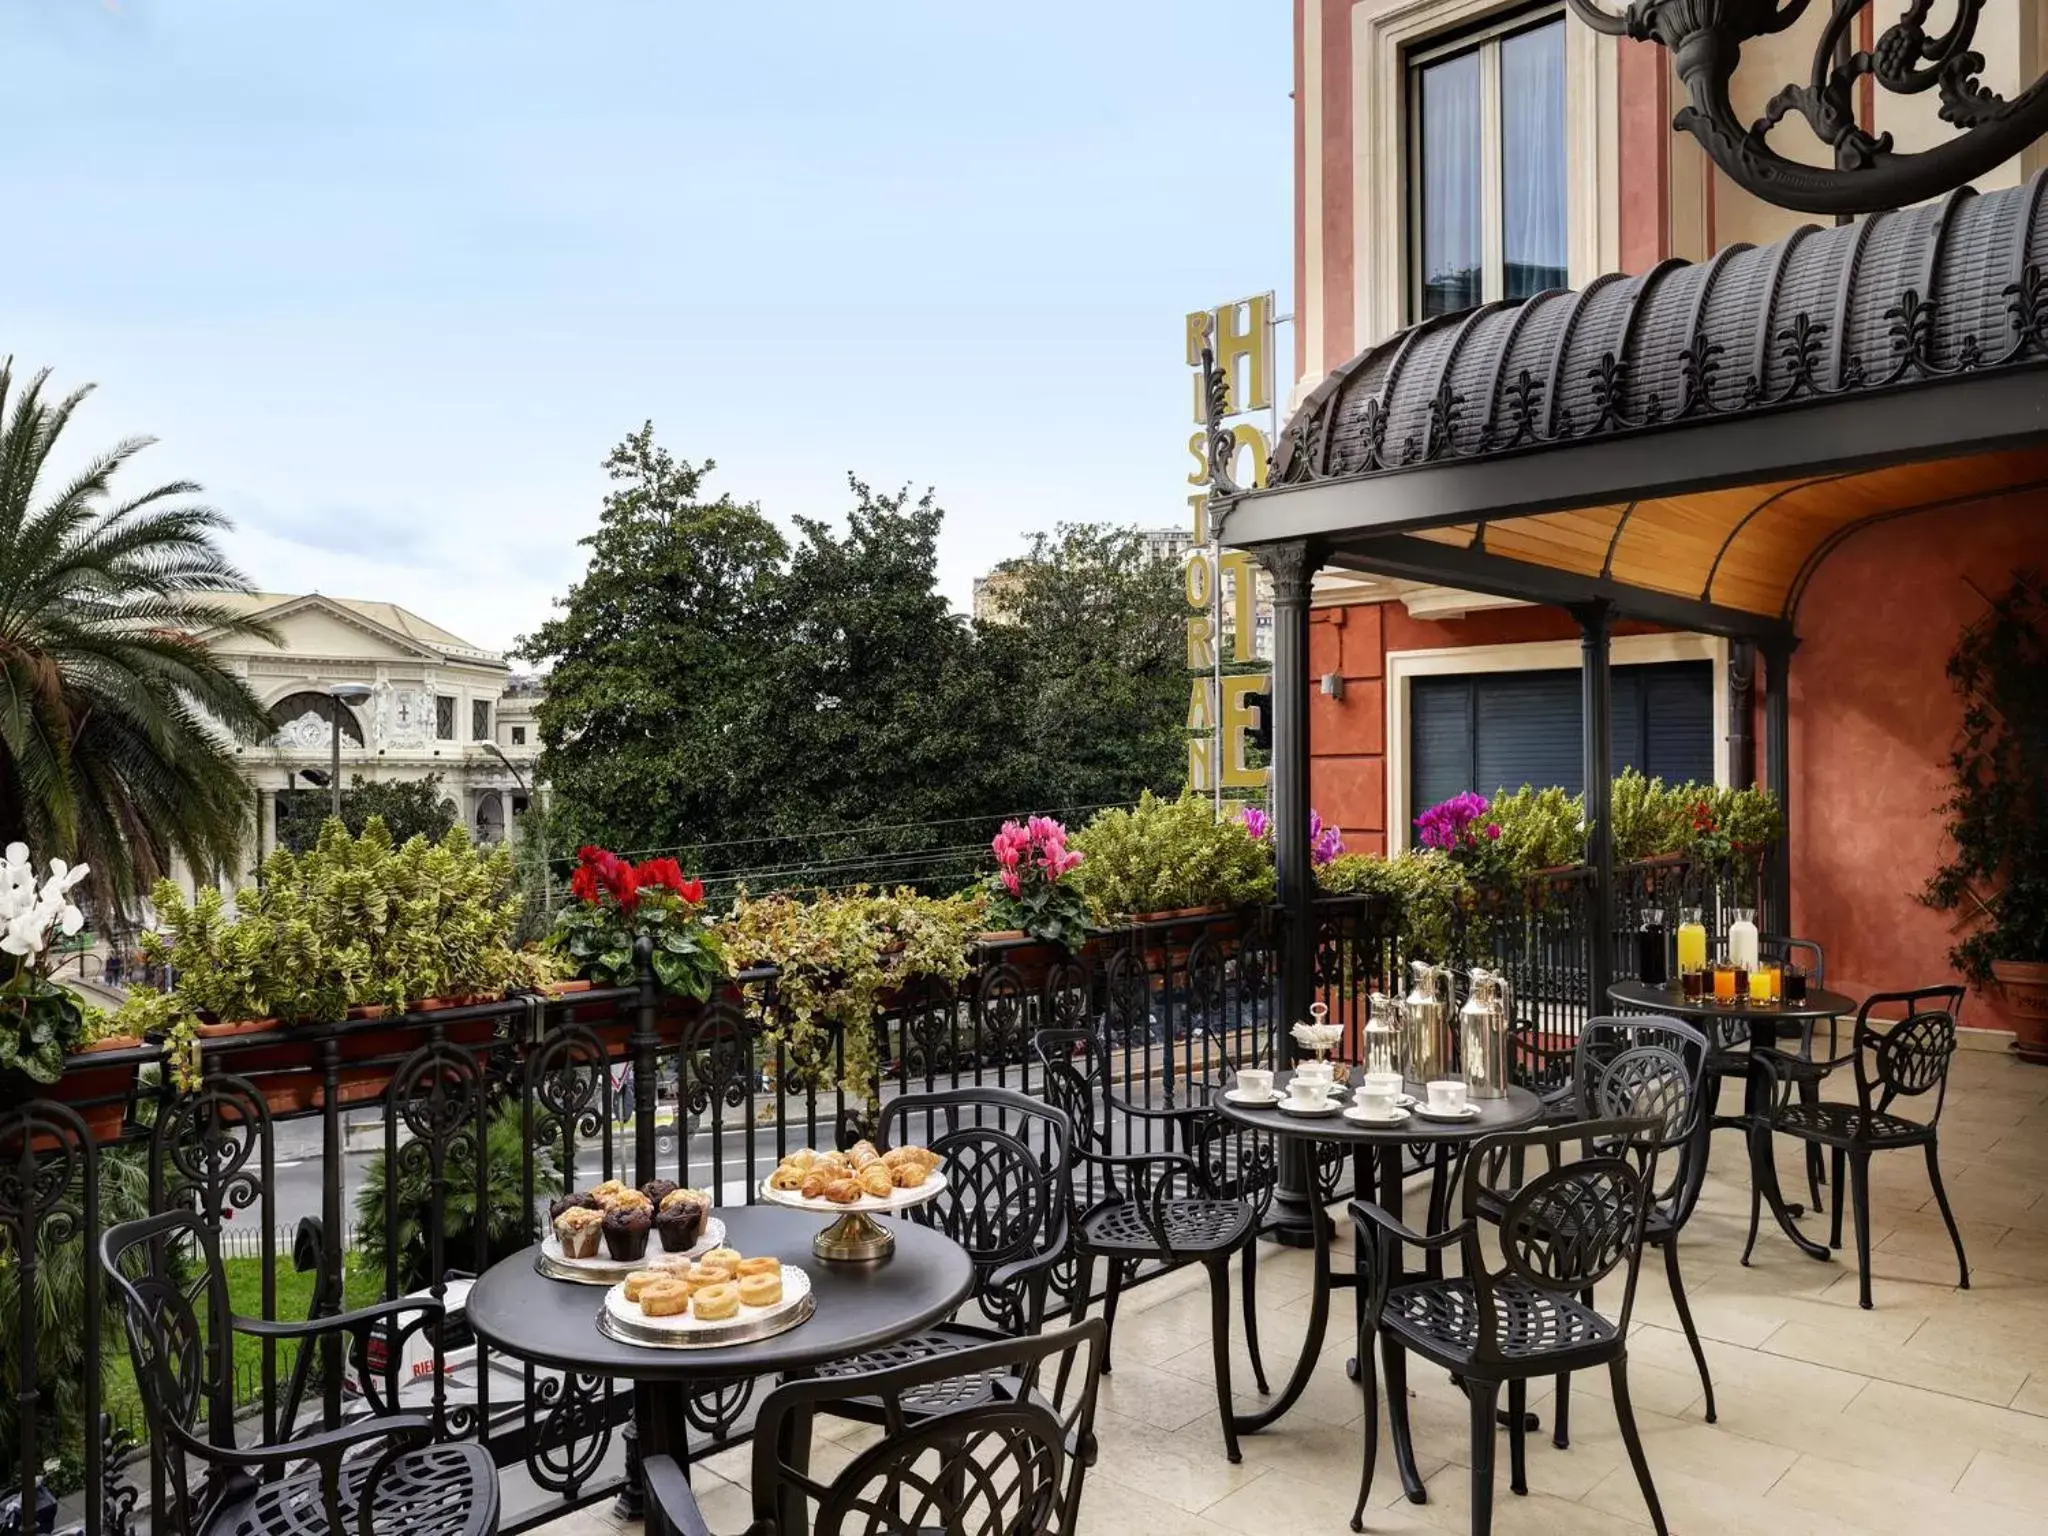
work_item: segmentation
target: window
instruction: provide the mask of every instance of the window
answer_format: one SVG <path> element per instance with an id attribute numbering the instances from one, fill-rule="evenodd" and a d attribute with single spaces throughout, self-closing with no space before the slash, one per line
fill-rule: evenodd
<path id="1" fill-rule="evenodd" d="M 1557 785 L 1576 795 L 1584 789 L 1579 672 L 1567 670 L 1419 677 L 1410 684 L 1410 819 L 1430 806 L 1470 789 L 1490 796 L 1502 789 Z M 1709 782 L 1714 778 L 1713 664 L 1701 661 L 1615 667 L 1612 672 L 1612 771 L 1630 767 L 1672 783 L 1690 780 Z"/>
<path id="2" fill-rule="evenodd" d="M 1547 8 L 1409 55 L 1409 145 L 1411 306 L 1415 320 L 1466 310 L 1496 299 L 1519 299 L 1568 283 L 1564 18 Z"/>
<path id="3" fill-rule="evenodd" d="M 450 741 L 455 740 L 456 707 L 457 701 L 453 696 L 437 695 L 435 699 L 435 707 L 436 739 Z"/>
<path id="4" fill-rule="evenodd" d="M 526 744 L 526 728 L 522 726 L 514 726 L 510 728 L 511 745 L 522 746 Z"/>
<path id="5" fill-rule="evenodd" d="M 488 701 L 474 700 L 472 704 L 472 741 L 487 741 L 491 739 L 491 706 Z"/>

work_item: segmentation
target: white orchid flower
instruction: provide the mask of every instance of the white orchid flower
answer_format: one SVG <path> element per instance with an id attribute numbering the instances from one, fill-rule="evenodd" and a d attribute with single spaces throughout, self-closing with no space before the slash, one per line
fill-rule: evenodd
<path id="1" fill-rule="evenodd" d="M 17 867 L 27 865 L 29 857 L 29 850 L 26 844 L 21 842 L 13 842 L 6 845 L 5 858 L 8 865 Z"/>
<path id="2" fill-rule="evenodd" d="M 63 907 L 60 918 L 60 930 L 67 937 L 77 934 L 82 928 L 84 919 L 81 910 L 75 906 L 67 903 Z"/>

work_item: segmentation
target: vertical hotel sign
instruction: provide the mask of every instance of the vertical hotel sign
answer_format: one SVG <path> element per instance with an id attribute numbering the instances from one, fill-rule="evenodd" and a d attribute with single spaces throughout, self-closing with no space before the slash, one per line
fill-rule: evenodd
<path id="1" fill-rule="evenodd" d="M 1257 574 L 1249 554 L 1222 550 L 1212 538 L 1208 504 L 1207 404 L 1203 388 L 1202 353 L 1208 348 L 1228 393 L 1224 423 L 1232 435 L 1237 484 L 1265 486 L 1270 449 L 1267 433 L 1244 416 L 1273 409 L 1275 295 L 1269 292 L 1186 315 L 1184 361 L 1190 367 L 1193 431 L 1186 442 L 1192 465 L 1185 482 L 1194 489 L 1186 497 L 1194 543 L 1184 570 L 1188 607 L 1186 659 L 1190 674 L 1188 783 L 1199 792 L 1262 788 L 1267 770 L 1247 763 L 1247 737 L 1260 720 L 1252 698 L 1268 691 L 1267 673 L 1248 669 L 1258 661 L 1256 616 Z"/>

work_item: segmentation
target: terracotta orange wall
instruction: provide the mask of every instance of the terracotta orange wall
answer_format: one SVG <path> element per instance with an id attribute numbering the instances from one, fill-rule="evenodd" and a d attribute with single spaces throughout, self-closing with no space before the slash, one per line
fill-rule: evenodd
<path id="1" fill-rule="evenodd" d="M 1830 980 L 1852 994 L 1930 984 L 1953 977 L 1947 959 L 1955 915 L 1927 909 L 1914 898 L 1945 849 L 1939 806 L 1948 788 L 1945 760 L 1960 722 L 1960 704 L 1945 680 L 1944 665 L 1962 626 L 1985 611 L 1982 596 L 2005 587 L 2015 565 L 2048 562 L 2048 497 L 1957 513 L 1925 514 L 1874 526 L 1854 535 L 1820 567 L 1796 617 L 1802 643 L 1791 664 L 1791 780 L 1793 913 L 1796 930 L 1825 946 Z M 1999 1027 L 1982 999 L 1966 1006 L 1964 1024 Z"/>
<path id="2" fill-rule="evenodd" d="M 1315 609 L 1311 616 L 1311 802 L 1325 819 L 1342 827 L 1348 851 L 1385 853 L 1389 804 L 1385 773 L 1386 657 L 1391 652 L 1578 639 L 1577 622 L 1560 608 L 1540 607 L 1483 610 L 1459 619 L 1416 619 L 1397 601 L 1340 605 Z M 1320 678 L 1334 672 L 1345 677 L 1344 697 L 1334 700 L 1321 693 Z M 1616 625 L 1616 634 L 1651 633 L 1656 627 L 1626 622 Z M 1484 660 L 1475 660 L 1474 670 L 1484 670 Z"/>

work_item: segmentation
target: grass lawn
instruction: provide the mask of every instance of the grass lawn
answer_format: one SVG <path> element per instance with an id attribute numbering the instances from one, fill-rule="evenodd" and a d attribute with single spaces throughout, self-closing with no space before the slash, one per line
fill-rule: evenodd
<path id="1" fill-rule="evenodd" d="M 116 1424 L 141 1436 L 144 1412 L 127 1350 L 123 1347 L 107 1359 L 102 1404 Z M 288 1321 L 306 1318 L 312 1301 L 314 1276 L 293 1269 L 289 1253 L 279 1252 L 274 1266 L 275 1300 L 269 1315 Z M 225 1258 L 222 1265 L 234 1314 L 243 1317 L 265 1317 L 261 1258 Z M 239 1335 L 235 1342 L 235 1398 L 238 1404 L 260 1402 L 263 1388 L 263 1346 L 261 1340 Z M 360 1306 L 378 1299 L 381 1288 L 377 1281 L 348 1267 L 345 1274 L 344 1305 Z M 289 1377 L 297 1346 L 281 1342 L 276 1349 L 276 1372 L 281 1382 Z"/>

